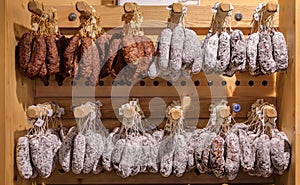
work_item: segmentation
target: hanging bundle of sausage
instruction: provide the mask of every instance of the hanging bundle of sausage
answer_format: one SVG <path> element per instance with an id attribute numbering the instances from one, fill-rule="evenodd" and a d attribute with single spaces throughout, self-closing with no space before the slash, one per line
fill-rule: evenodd
<path id="1" fill-rule="evenodd" d="M 247 42 L 247 58 L 248 68 L 251 75 L 272 74 L 280 70 L 285 70 L 288 66 L 288 55 L 286 42 L 283 34 L 273 27 L 274 23 L 273 19 L 275 14 L 279 8 L 279 4 L 267 3 L 263 3 L 258 6 L 254 12 L 253 17 L 252 24 L 252 34 L 248 37 Z M 253 32 L 256 28 L 258 32 Z"/>
<path id="2" fill-rule="evenodd" d="M 39 77 L 45 85 L 49 85 L 49 75 L 60 73 L 60 61 L 59 50 L 57 44 L 57 42 L 60 36 L 58 33 L 57 19 L 56 10 L 52 8 L 48 9 L 44 9 L 43 4 L 39 2 L 35 1 L 30 1 L 28 4 L 28 8 L 31 13 L 32 11 L 31 25 L 32 23 L 32 30 L 24 34 L 18 44 L 19 50 L 18 56 L 19 66 L 22 72 L 31 79 Z"/>
<path id="3" fill-rule="evenodd" d="M 158 38 L 156 45 L 156 53 L 153 61 L 149 69 L 148 74 L 150 78 L 154 78 L 160 76 L 164 77 L 172 81 L 177 81 L 182 75 L 189 79 L 192 73 L 197 73 L 201 71 L 202 63 L 202 59 L 201 44 L 195 32 L 192 30 L 183 27 L 183 18 L 188 8 L 182 6 L 182 4 L 178 3 L 174 3 L 167 7 L 170 12 L 170 17 L 168 20 L 168 27 L 162 30 L 162 31 Z"/>
<path id="4" fill-rule="evenodd" d="M 90 6 L 83 1 L 76 2 L 76 8 L 80 15 L 80 20 L 81 24 L 79 33 L 75 34 L 71 39 L 63 54 L 65 76 L 73 77 L 77 80 L 81 79 L 81 78 L 87 81 L 87 84 L 94 86 L 98 84 L 101 69 L 106 59 L 106 55 L 110 36 L 106 35 L 104 31 L 100 25 L 100 18 L 96 16 L 96 12 L 94 8 Z"/>
<path id="5" fill-rule="evenodd" d="M 44 178 L 48 178 L 51 174 L 57 167 L 58 161 L 57 153 L 61 145 L 61 141 L 64 137 L 64 132 L 65 128 L 62 127 L 60 120 L 61 114 L 65 111 L 56 104 L 49 102 L 45 102 L 47 103 L 30 106 L 28 107 L 27 112 L 28 122 L 33 124 L 33 126 L 28 133 L 24 136 L 19 138 L 17 142 L 16 151 L 16 161 L 18 170 L 21 176 L 26 179 L 35 178 L 39 175 L 40 177 Z M 54 127 L 58 126 L 57 123 L 60 123 L 59 127 L 55 128 Z"/>
<path id="6" fill-rule="evenodd" d="M 107 60 L 102 71 L 101 72 L 101 76 L 104 77 L 111 73 L 113 78 L 118 78 L 118 80 L 130 81 L 147 76 L 148 69 L 153 57 L 154 53 L 154 45 L 150 38 L 144 35 L 141 26 L 143 19 L 143 17 L 139 7 L 136 3 L 125 3 L 123 7 L 125 12 L 122 17 L 122 19 L 125 23 L 122 32 L 113 34 L 110 41 Z"/>

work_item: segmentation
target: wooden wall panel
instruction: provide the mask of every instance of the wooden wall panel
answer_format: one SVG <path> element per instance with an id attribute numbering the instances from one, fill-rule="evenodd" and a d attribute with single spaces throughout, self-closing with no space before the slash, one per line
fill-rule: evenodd
<path id="1" fill-rule="evenodd" d="M 0 140 L 6 146 L 0 150 L 5 152 L 5 162 L 1 164 L 1 169 L 3 165 L 5 169 L 5 182 L 0 184 L 7 185 L 14 184 L 14 179 L 16 180 L 15 184 L 25 184 L 30 182 L 24 181 L 20 178 L 17 178 L 18 173 L 15 173 L 15 151 L 15 138 L 20 137 L 16 133 L 21 130 L 23 131 L 31 125 L 27 125 L 25 110 L 27 106 L 33 103 L 33 100 L 35 91 L 33 82 L 23 77 L 16 68 L 15 55 L 15 47 L 17 43 L 16 36 L 20 34 L 20 30 L 16 30 L 19 24 L 20 25 L 28 27 L 30 22 L 30 14 L 27 10 L 27 0 L 14 1 L 4 0 L 4 5 L 5 11 L 5 23 L 0 25 L 5 30 L 0 34 L 4 34 L 5 37 L 2 41 L 1 45 L 4 45 L 5 49 L 5 54 L 1 56 L 1 65 L 5 65 L 1 69 L 0 75 L 4 74 L 4 78 L 0 78 L 6 87 L 1 89 L 1 98 L 3 95 L 6 101 L 1 101 L 5 106 L 5 121 L 1 121 L 1 124 L 5 124 L 4 135 L 3 134 L 4 140 Z"/>
<path id="2" fill-rule="evenodd" d="M 299 145 L 299 139 L 298 143 L 295 137 L 295 133 L 299 134 L 300 132 L 295 131 L 295 129 L 300 128 L 296 126 L 300 123 L 299 115 L 300 99 L 299 100 L 300 86 L 300 80 L 299 72 L 295 72 L 300 70 L 299 64 L 300 60 L 299 49 L 299 36 L 296 37 L 295 32 L 295 21 L 296 23 L 296 30 L 297 28 L 300 34 L 299 13 L 295 14 L 295 7 L 299 8 L 299 0 L 293 0 L 289 1 L 283 0 L 279 0 L 280 8 L 280 29 L 283 33 L 286 39 L 288 45 L 289 59 L 289 67 L 286 73 L 283 73 L 278 76 L 277 93 L 277 101 L 279 116 L 279 128 L 283 130 L 287 134 L 290 141 L 292 145 L 292 156 L 291 165 L 288 172 L 283 176 L 278 176 L 277 184 L 283 184 L 288 185 L 299 184 L 300 182 L 299 171 L 297 176 L 295 173 L 295 167 L 299 168 L 300 165 L 299 160 L 299 152 L 296 153 L 296 150 Z M 294 3 L 298 2 L 298 6 Z M 298 48 L 297 52 L 295 48 Z M 294 113 L 296 108 L 296 114 Z"/>

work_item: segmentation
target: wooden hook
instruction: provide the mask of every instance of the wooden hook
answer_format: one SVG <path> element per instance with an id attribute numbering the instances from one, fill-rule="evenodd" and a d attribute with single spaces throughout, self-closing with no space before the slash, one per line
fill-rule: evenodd
<path id="1" fill-rule="evenodd" d="M 30 12 L 39 16 L 42 16 L 44 13 L 44 6 L 42 2 L 32 0 L 28 2 L 28 9 Z"/>
<path id="2" fill-rule="evenodd" d="M 183 12 L 183 5 L 180 3 L 174 3 L 168 7 L 171 8 L 170 12 L 170 16 L 168 20 L 168 22 L 172 24 L 174 26 L 175 26 L 180 23 Z"/>
<path id="3" fill-rule="evenodd" d="M 76 9 L 81 15 L 82 16 L 87 19 L 89 19 L 93 14 L 93 8 L 84 1 L 78 1 L 76 4 Z"/>
<path id="4" fill-rule="evenodd" d="M 77 118 L 83 118 L 89 115 L 92 110 L 91 109 L 89 106 L 80 106 L 75 108 L 74 109 L 74 117 Z"/>
<path id="5" fill-rule="evenodd" d="M 212 21 L 212 25 L 211 25 L 213 33 L 217 32 L 215 31 L 221 32 L 226 18 L 228 15 L 229 10 L 230 12 L 230 4 L 226 3 L 220 3 L 219 5 L 216 13 L 214 17 L 213 15 Z"/>
<path id="6" fill-rule="evenodd" d="M 278 5 L 276 1 L 270 1 L 272 2 L 268 2 L 265 7 L 261 10 L 263 12 L 262 19 L 262 23 L 263 25 L 268 21 L 270 17 L 274 15 L 277 11 L 277 9 Z"/>
<path id="7" fill-rule="evenodd" d="M 43 105 L 43 107 L 39 106 L 29 106 L 26 112 L 27 117 L 30 118 L 39 118 L 39 117 L 48 115 L 48 111 L 51 110 L 52 110 L 53 113 L 53 110 L 51 104 Z"/>
<path id="8" fill-rule="evenodd" d="M 126 2 L 125 4 L 124 2 L 123 8 L 125 13 L 123 14 L 121 18 L 123 22 L 124 20 L 126 25 L 127 24 L 130 22 L 134 15 L 134 12 L 138 9 L 138 5 L 136 3 L 130 2 Z"/>

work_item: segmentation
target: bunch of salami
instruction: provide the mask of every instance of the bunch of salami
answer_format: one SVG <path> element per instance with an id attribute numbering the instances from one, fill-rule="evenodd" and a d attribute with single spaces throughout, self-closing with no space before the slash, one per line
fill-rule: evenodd
<path id="1" fill-rule="evenodd" d="M 58 48 L 57 43 L 61 36 L 58 34 L 57 23 L 55 11 L 48 13 L 44 16 L 33 15 L 31 20 L 32 24 L 33 31 L 30 31 L 24 34 L 18 44 L 18 60 L 20 69 L 25 75 L 31 79 L 37 77 L 41 79 L 45 85 L 49 85 L 49 77 L 51 74 L 55 74 L 59 73 L 60 69 L 60 59 L 59 52 L 61 48 Z"/>
<path id="2" fill-rule="evenodd" d="M 230 114 L 224 114 L 224 106 L 224 102 L 222 102 L 218 105 L 211 108 L 211 117 L 205 129 L 197 129 L 193 131 L 191 139 L 188 145 L 189 149 L 194 155 L 194 160 L 190 154 L 192 163 L 189 166 L 190 170 L 195 165 L 200 173 L 213 173 L 216 177 L 221 178 L 227 176 L 228 180 L 234 180 L 240 170 L 247 173 L 252 176 L 270 177 L 273 173 L 278 174 L 283 174 L 288 168 L 290 162 L 291 154 L 289 141 L 285 133 L 280 131 L 276 127 L 276 110 L 274 106 L 259 99 L 257 102 L 253 104 L 248 116 L 248 121 L 250 124 L 239 123 L 232 125 L 230 124 L 231 120 Z"/>
<path id="3" fill-rule="evenodd" d="M 35 178 L 39 176 L 43 178 L 48 178 L 51 174 L 56 168 L 58 163 L 58 159 L 57 152 L 61 145 L 61 141 L 63 137 L 65 129 L 64 127 L 56 128 L 48 128 L 48 125 L 51 125 L 58 121 L 62 112 L 60 107 L 52 103 L 46 103 L 41 105 L 33 106 L 29 107 L 29 109 L 39 111 L 39 115 L 29 117 L 29 122 L 34 124 L 28 133 L 24 136 L 19 138 L 17 142 L 16 149 L 16 161 L 18 170 L 21 176 L 26 179 Z"/>
<path id="4" fill-rule="evenodd" d="M 137 79 L 143 78 L 147 76 L 148 69 L 154 55 L 154 45 L 151 39 L 144 35 L 143 31 L 141 31 L 141 25 L 143 18 L 138 6 L 134 4 L 136 8 L 131 12 L 125 12 L 122 18 L 125 22 L 122 32 L 113 34 L 109 43 L 108 51 L 107 56 L 107 60 L 104 66 L 101 71 L 101 77 L 104 77 L 110 74 L 114 78 L 118 78 L 119 80 L 130 81 Z"/>
<path id="5" fill-rule="evenodd" d="M 155 51 L 155 56 L 153 61 L 149 69 L 148 74 L 150 78 L 154 78 L 158 76 L 161 76 L 172 81 L 177 81 L 183 74 L 186 78 L 190 78 L 191 74 L 195 74 L 200 72 L 202 67 L 202 53 L 201 44 L 197 35 L 193 30 L 186 28 L 182 27 L 182 22 L 177 23 L 179 24 L 169 23 L 167 28 L 163 29 L 159 36 L 157 40 Z M 186 7 L 183 7 L 182 15 L 182 19 L 186 11 Z M 169 13 L 172 15 L 172 12 Z M 168 19 L 171 20 L 171 18 Z"/>
<path id="6" fill-rule="evenodd" d="M 108 132 L 103 125 L 100 118 L 101 118 L 100 106 L 103 105 L 99 102 L 86 102 L 78 107 L 85 113 L 85 115 L 76 119 L 78 126 L 70 128 L 68 132 L 62 141 L 62 144 L 59 150 L 59 162 L 62 168 L 66 172 L 71 171 L 76 174 L 85 173 L 90 173 L 99 174 L 103 170 L 102 163 L 102 158 L 103 154 L 106 144 L 106 139 Z"/>

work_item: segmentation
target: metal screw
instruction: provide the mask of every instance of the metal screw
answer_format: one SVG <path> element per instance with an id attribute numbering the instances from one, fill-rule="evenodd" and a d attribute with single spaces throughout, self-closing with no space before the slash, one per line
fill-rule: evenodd
<path id="1" fill-rule="evenodd" d="M 74 21 L 78 18 L 77 17 L 76 13 L 71 12 L 68 17 L 68 20 L 70 21 Z"/>
<path id="2" fill-rule="evenodd" d="M 243 17 L 242 13 L 240 12 L 236 12 L 234 16 L 235 20 L 237 21 L 241 21 Z"/>

